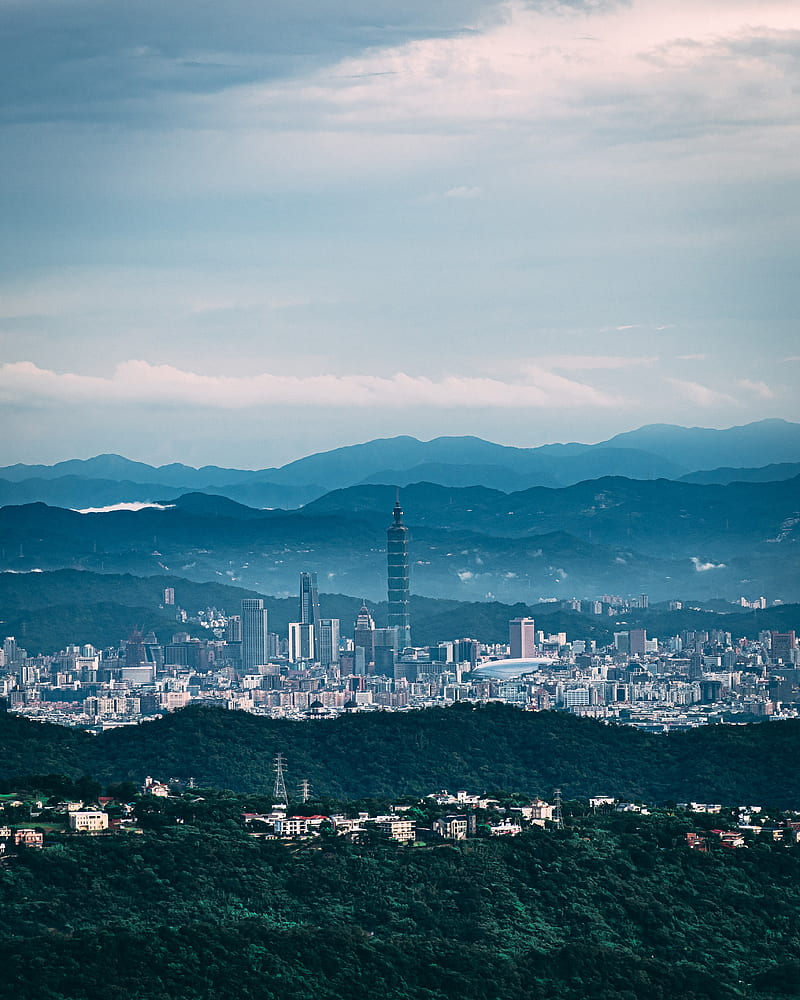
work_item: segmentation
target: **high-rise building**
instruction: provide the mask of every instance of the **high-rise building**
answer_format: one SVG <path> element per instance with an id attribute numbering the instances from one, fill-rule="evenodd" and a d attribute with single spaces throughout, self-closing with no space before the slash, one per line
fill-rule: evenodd
<path id="1" fill-rule="evenodd" d="M 374 662 L 374 643 L 375 623 L 366 604 L 363 603 L 356 621 L 354 629 L 354 650 L 362 649 L 365 663 Z"/>
<path id="2" fill-rule="evenodd" d="M 410 611 L 409 602 L 409 531 L 403 522 L 403 511 L 398 497 L 393 508 L 393 521 L 387 531 L 388 626 L 398 628 L 399 649 L 403 649 L 411 645 Z"/>
<path id="3" fill-rule="evenodd" d="M 299 622 L 288 624 L 288 658 L 290 663 L 307 662 L 314 660 L 314 637 L 315 627 L 312 623 Z"/>
<path id="4" fill-rule="evenodd" d="M 305 624 L 319 625 L 320 613 L 317 582 L 317 574 L 310 572 L 300 572 L 299 610 L 299 622 Z"/>
<path id="5" fill-rule="evenodd" d="M 317 631 L 320 618 L 320 613 L 316 573 L 308 572 L 300 572 L 299 604 L 299 624 L 312 626 L 311 633 L 305 633 L 304 644 L 310 637 L 311 641 L 310 655 L 300 658 L 313 660 L 319 657 L 315 645 L 318 638 Z"/>
<path id="6" fill-rule="evenodd" d="M 331 666 L 339 662 L 339 640 L 340 624 L 339 619 L 320 619 L 318 626 L 315 630 L 316 636 L 316 658 L 322 666 Z"/>
<path id="7" fill-rule="evenodd" d="M 374 629 L 373 641 L 375 673 L 387 676 L 392 676 L 394 672 L 394 667 L 398 652 L 399 636 L 399 630 L 395 625 L 387 628 Z"/>
<path id="8" fill-rule="evenodd" d="M 175 601 L 175 593 L 174 588 L 170 587 L 165 587 L 163 595 L 163 602 L 165 606 L 170 606 L 174 605 Z"/>
<path id="9" fill-rule="evenodd" d="M 771 631 L 771 658 L 774 663 L 781 662 L 785 665 L 791 665 L 795 663 L 798 658 L 798 648 L 795 631 L 791 630 L 784 633 L 780 633 L 776 631 Z"/>
<path id="10" fill-rule="evenodd" d="M 511 658 L 529 658 L 534 656 L 536 649 L 535 622 L 533 618 L 527 617 L 519 617 L 509 621 L 509 652 Z"/>
<path id="11" fill-rule="evenodd" d="M 268 632 L 268 625 L 267 611 L 264 607 L 263 599 L 244 599 L 241 603 L 241 629 L 242 643 L 241 660 L 243 672 L 248 673 L 253 672 L 256 667 L 269 661 L 267 640 Z"/>
<path id="12" fill-rule="evenodd" d="M 3 647 L 5 666 L 11 666 L 16 663 L 19 655 L 18 647 L 14 636 L 4 638 Z"/>
<path id="13" fill-rule="evenodd" d="M 473 666 L 477 665 L 478 660 L 480 653 L 480 643 L 476 640 L 468 638 L 464 638 L 454 642 L 453 657 L 456 663 L 468 662 Z"/>
<path id="14" fill-rule="evenodd" d="M 632 655 L 644 655 L 647 651 L 647 634 L 645 629 L 631 629 L 629 632 L 629 645 L 628 652 Z"/>
<path id="15" fill-rule="evenodd" d="M 147 663 L 147 658 L 142 634 L 140 629 L 134 627 L 128 640 L 125 647 L 125 656 L 124 661 L 126 667 L 137 667 Z"/>

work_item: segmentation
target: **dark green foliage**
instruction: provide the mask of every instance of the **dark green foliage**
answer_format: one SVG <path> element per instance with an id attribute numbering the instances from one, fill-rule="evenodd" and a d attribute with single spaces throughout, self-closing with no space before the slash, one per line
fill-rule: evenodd
<path id="1" fill-rule="evenodd" d="M 800 805 L 800 773 L 796 766 L 796 748 L 800 739 L 800 721 L 734 726 L 713 726 L 662 736 L 557 713 L 531 713 L 495 703 L 482 707 L 462 704 L 419 712 L 358 714 L 310 723 L 269 719 L 197 705 L 136 727 L 123 727 L 96 736 L 0 714 L 0 777 L 61 772 L 74 778 L 88 773 L 103 781 L 140 781 L 148 774 L 240 790 L 270 792 L 274 778 L 271 762 L 279 751 L 287 757 L 289 787 L 308 777 L 317 794 L 348 798 L 393 794 L 419 794 L 445 787 L 481 791 L 501 788 L 548 796 L 558 786 L 569 797 L 609 794 L 652 801 L 712 800 L 730 804 L 751 803 L 789 807 Z"/>
<path id="2" fill-rule="evenodd" d="M 0 777 L 15 777 L 31 774 L 66 774 L 72 777 L 78 776 L 84 772 L 83 762 L 90 737 L 84 732 L 54 725 L 34 723 L 12 713 L 0 713 Z"/>
<path id="3" fill-rule="evenodd" d="M 357 847 L 331 836 L 302 845 L 251 839 L 234 819 L 247 800 L 203 789 L 204 802 L 149 803 L 145 808 L 163 819 L 141 834 L 66 839 L 42 851 L 26 851 L 0 870 L 0 996 L 24 1000 L 97 1000 L 113 995 L 138 1000 L 348 1000 L 353 997 L 417 1000 L 544 998 L 616 1000 L 772 1000 L 796 994 L 797 955 L 800 948 L 800 849 L 771 844 L 705 855 L 688 851 L 683 841 L 688 819 L 665 812 L 652 817 L 587 815 L 562 832 L 532 830 L 515 839 L 405 849 L 378 839 Z"/>

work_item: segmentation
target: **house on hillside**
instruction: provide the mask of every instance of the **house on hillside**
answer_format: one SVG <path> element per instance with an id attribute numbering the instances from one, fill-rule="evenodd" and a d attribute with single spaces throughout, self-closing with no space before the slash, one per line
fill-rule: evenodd
<path id="1" fill-rule="evenodd" d="M 97 809 L 82 810 L 74 811 L 69 814 L 69 827 L 72 832 L 81 833 L 98 833 L 107 830 L 109 826 L 109 819 L 108 814 L 101 810 Z"/>
<path id="2" fill-rule="evenodd" d="M 44 834 L 40 831 L 35 830 L 31 828 L 18 828 L 14 834 L 14 842 L 15 846 L 22 846 L 32 848 L 42 848 L 44 844 Z"/>
<path id="3" fill-rule="evenodd" d="M 457 840 L 462 840 L 467 838 L 468 834 L 468 817 L 464 814 L 453 814 L 444 816 L 434 821 L 433 826 L 433 831 L 444 839 Z"/>

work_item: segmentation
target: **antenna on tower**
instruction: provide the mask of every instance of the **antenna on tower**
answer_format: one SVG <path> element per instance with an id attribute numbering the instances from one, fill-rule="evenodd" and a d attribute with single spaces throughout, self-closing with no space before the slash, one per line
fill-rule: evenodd
<path id="1" fill-rule="evenodd" d="M 285 767 L 285 760 L 282 754 L 280 753 L 275 756 L 274 765 L 275 774 L 274 795 L 275 801 L 283 804 L 288 807 L 288 797 L 286 788 L 284 771 Z"/>
<path id="2" fill-rule="evenodd" d="M 560 787 L 554 790 L 555 803 L 554 801 L 555 808 L 553 821 L 555 825 L 556 829 L 563 829 L 562 799 Z"/>
<path id="3" fill-rule="evenodd" d="M 311 796 L 311 785 L 309 779 L 303 779 L 300 783 L 299 787 L 302 801 L 305 805 Z"/>

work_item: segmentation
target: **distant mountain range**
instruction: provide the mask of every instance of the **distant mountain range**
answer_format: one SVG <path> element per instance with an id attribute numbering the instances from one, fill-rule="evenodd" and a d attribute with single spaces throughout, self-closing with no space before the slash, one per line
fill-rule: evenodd
<path id="1" fill-rule="evenodd" d="M 282 467 L 252 471 L 208 466 L 198 469 L 177 463 L 156 467 L 114 455 L 61 462 L 51 466 L 18 464 L 0 469 L 0 505 L 40 502 L 79 509 L 124 503 L 154 501 L 192 490 L 221 495 L 257 508 L 296 508 L 333 490 L 369 483 L 405 486 L 420 481 L 455 487 L 485 486 L 511 493 L 537 486 L 562 487 L 601 477 L 618 476 L 640 480 L 666 479 L 710 483 L 783 480 L 800 473 L 800 424 L 773 419 L 722 430 L 652 424 L 596 444 L 555 444 L 532 448 L 514 448 L 471 437 L 439 437 L 425 443 L 407 436 L 372 441 L 305 457 Z"/>
<path id="2" fill-rule="evenodd" d="M 559 489 L 538 487 L 510 494 L 484 487 L 451 487 L 422 483 L 405 488 L 402 497 L 412 535 L 412 590 L 433 597 L 534 603 L 541 597 L 648 592 L 653 599 L 756 596 L 762 593 L 788 601 L 800 599 L 800 477 L 780 482 L 713 485 L 607 477 Z M 385 532 L 394 498 L 393 486 L 363 485 L 333 491 L 296 511 L 259 511 L 223 497 L 196 493 L 174 498 L 169 507 L 86 515 L 38 503 L 0 508 L 0 570 L 22 571 L 74 568 L 146 576 L 171 573 L 196 581 L 216 580 L 279 596 L 295 593 L 299 570 L 316 569 L 323 589 L 378 599 L 385 597 Z"/>

